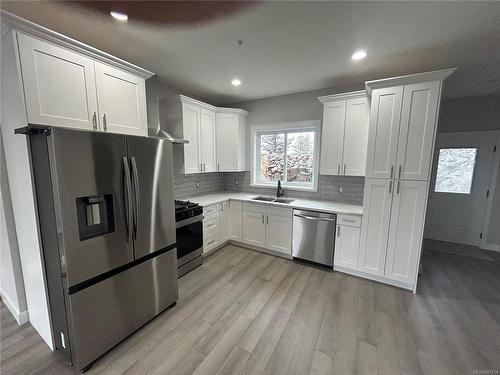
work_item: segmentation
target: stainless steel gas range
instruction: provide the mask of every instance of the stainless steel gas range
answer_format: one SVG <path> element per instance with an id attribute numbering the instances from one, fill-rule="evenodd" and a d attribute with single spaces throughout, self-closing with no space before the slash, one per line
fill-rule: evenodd
<path id="1" fill-rule="evenodd" d="M 177 251 L 178 273 L 178 278 L 189 272 L 203 263 L 203 207 L 193 202 L 176 200 L 175 205 L 176 236 L 177 240 Z"/>

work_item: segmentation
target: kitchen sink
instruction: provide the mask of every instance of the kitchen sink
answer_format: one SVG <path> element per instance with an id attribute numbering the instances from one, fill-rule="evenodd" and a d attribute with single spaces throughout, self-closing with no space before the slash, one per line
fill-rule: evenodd
<path id="1" fill-rule="evenodd" d="M 258 196 L 257 197 L 251 198 L 253 200 L 269 202 L 273 202 L 275 199 L 274 197 Z"/>
<path id="2" fill-rule="evenodd" d="M 250 199 L 252 199 L 252 200 L 268 202 L 280 203 L 285 204 L 289 204 L 294 201 L 293 199 L 285 198 L 277 198 L 265 196 L 258 196 Z"/>

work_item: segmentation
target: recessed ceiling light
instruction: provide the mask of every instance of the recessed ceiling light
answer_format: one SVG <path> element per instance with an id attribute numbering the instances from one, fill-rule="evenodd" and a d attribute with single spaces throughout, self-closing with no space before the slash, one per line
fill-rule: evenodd
<path id="1" fill-rule="evenodd" d="M 231 82 L 232 85 L 235 86 L 240 86 L 241 84 L 241 80 L 237 79 L 233 79 Z"/>
<path id="2" fill-rule="evenodd" d="M 358 50 L 360 51 L 355 51 L 352 56 L 352 60 L 354 60 L 356 61 L 364 59 L 367 55 L 367 53 L 363 50 Z"/>
<path id="3" fill-rule="evenodd" d="M 110 14 L 112 17 L 119 21 L 121 21 L 123 22 L 128 20 L 128 18 L 127 14 L 119 12 L 113 11 L 111 11 Z"/>

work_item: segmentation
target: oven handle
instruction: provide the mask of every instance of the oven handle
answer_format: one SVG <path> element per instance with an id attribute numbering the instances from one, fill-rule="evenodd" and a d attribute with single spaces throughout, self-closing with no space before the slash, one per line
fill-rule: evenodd
<path id="1" fill-rule="evenodd" d="M 193 217 L 177 222 L 176 223 L 176 228 L 180 228 L 197 222 L 199 221 L 201 222 L 203 218 L 203 216 L 201 213 L 200 215 Z"/>

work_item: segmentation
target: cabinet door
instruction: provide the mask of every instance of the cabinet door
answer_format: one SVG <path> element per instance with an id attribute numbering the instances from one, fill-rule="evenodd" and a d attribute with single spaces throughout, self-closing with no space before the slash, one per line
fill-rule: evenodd
<path id="1" fill-rule="evenodd" d="M 219 218 L 219 232 L 220 242 L 222 243 L 228 241 L 230 236 L 229 233 L 229 224 L 230 212 L 229 203 L 227 200 L 226 202 L 222 202 L 220 205 Z M 240 220 L 241 222 L 241 217 Z"/>
<path id="2" fill-rule="evenodd" d="M 423 233 L 425 218 L 425 211 L 428 182 L 424 181 L 402 181 L 400 180 L 396 182 L 390 222 L 390 230 L 385 271 L 385 278 L 413 284 L 418 268 L 419 255 L 422 244 Z"/>
<path id="3" fill-rule="evenodd" d="M 216 149 L 216 137 L 215 116 L 215 112 L 202 108 L 200 112 L 200 151 L 202 167 L 203 172 L 213 172 L 217 170 Z"/>
<path id="4" fill-rule="evenodd" d="M 398 141 L 403 90 L 403 86 L 393 87 L 373 90 L 372 95 L 369 125 L 366 171 L 366 178 L 391 178 L 394 176 Z"/>
<path id="5" fill-rule="evenodd" d="M 361 239 L 358 263 L 358 270 L 364 272 L 380 276 L 384 276 L 384 269 L 387 246 L 392 199 L 393 185 L 393 180 L 377 179 L 366 179 L 365 184 L 363 204 L 363 216 L 361 228 Z"/>
<path id="6" fill-rule="evenodd" d="M 101 126 L 101 130 L 107 131 L 115 133 L 147 136 L 147 127 L 145 85 L 144 79 L 114 67 L 99 62 L 95 62 L 97 93 Z"/>
<path id="7" fill-rule="evenodd" d="M 405 85 L 404 90 L 401 122 L 399 134 L 399 141 L 397 157 L 397 177 L 402 179 L 417 180 L 428 180 L 430 173 L 430 166 L 437 124 L 437 111 L 441 85 L 439 81 L 433 81 L 409 85 Z"/>
<path id="8" fill-rule="evenodd" d="M 94 63 L 92 59 L 58 46 L 18 33 L 18 41 L 21 69 L 23 81 L 28 121 L 31 124 L 49 125 L 91 130 L 97 127 L 97 104 L 94 67 Z"/>
<path id="9" fill-rule="evenodd" d="M 242 202 L 235 201 L 231 200 L 229 203 L 229 223 L 230 239 L 237 241 L 242 241 Z"/>
<path id="10" fill-rule="evenodd" d="M 266 217 L 266 248 L 271 250 L 286 254 L 291 255 L 292 226 L 292 216 L 283 216 L 279 215 L 267 214 Z"/>
<path id="11" fill-rule="evenodd" d="M 219 113 L 216 115 L 217 137 L 217 154 L 218 170 L 222 172 L 227 171 L 238 171 L 239 143 L 239 131 L 238 114 L 231 114 Z"/>
<path id="12" fill-rule="evenodd" d="M 369 117 L 369 102 L 367 98 L 347 99 L 346 112 L 346 116 L 344 136 L 343 157 L 343 174 L 351 176 L 364 176 L 366 163 Z"/>
<path id="13" fill-rule="evenodd" d="M 337 232 L 334 259 L 334 265 L 356 270 L 358 265 L 358 258 L 360 238 L 360 229 L 355 227 L 337 225 Z"/>
<path id="14" fill-rule="evenodd" d="M 246 209 L 243 213 L 243 218 L 242 222 L 243 230 L 243 238 L 242 242 L 252 245 L 261 247 L 265 247 L 265 231 L 266 227 L 265 222 L 265 215 L 264 211 L 246 211 Z"/>
<path id="15" fill-rule="evenodd" d="M 184 153 L 184 170 L 185 174 L 196 173 L 201 173 L 200 148 L 199 140 L 200 138 L 200 114 L 201 112 L 199 107 L 192 105 L 182 103 L 183 111 L 183 126 L 184 138 L 190 142 L 183 145 Z"/>
<path id="16" fill-rule="evenodd" d="M 342 100 L 338 101 L 328 102 L 324 104 L 321 143 L 320 168 L 320 174 L 331 175 L 338 175 L 342 174 L 342 161 L 344 138 L 344 128 L 346 113 L 346 100 Z"/>

